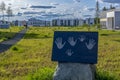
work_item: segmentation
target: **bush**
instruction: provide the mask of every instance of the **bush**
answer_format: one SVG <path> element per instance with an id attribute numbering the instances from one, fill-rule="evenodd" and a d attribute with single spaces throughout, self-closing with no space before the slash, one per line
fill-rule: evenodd
<path id="1" fill-rule="evenodd" d="M 12 49 L 14 51 L 18 51 L 18 49 L 15 45 Z"/>

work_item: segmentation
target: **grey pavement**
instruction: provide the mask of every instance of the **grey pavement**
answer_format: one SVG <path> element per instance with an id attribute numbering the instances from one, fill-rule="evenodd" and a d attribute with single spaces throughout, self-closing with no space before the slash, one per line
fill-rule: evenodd
<path id="1" fill-rule="evenodd" d="M 13 37 L 13 38 L 6 41 L 1 42 L 0 45 L 0 53 L 4 52 L 10 48 L 11 46 L 15 44 L 22 39 L 27 30 L 28 29 L 24 29 L 24 30 L 19 31 L 21 32 L 16 33 L 15 37 Z"/>

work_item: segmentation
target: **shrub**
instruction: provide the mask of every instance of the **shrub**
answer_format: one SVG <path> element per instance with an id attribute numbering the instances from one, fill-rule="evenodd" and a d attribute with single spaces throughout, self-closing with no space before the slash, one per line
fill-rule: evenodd
<path id="1" fill-rule="evenodd" d="M 15 45 L 12 49 L 14 51 L 18 51 L 18 49 Z"/>

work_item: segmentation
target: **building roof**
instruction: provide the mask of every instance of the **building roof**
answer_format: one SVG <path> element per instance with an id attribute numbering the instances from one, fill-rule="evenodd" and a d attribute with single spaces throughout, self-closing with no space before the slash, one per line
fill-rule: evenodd
<path id="1" fill-rule="evenodd" d="M 120 11 L 120 9 L 110 9 L 112 10 L 101 11 L 100 14 L 100 18 L 106 18 L 107 16 L 107 12 L 118 11 Z"/>

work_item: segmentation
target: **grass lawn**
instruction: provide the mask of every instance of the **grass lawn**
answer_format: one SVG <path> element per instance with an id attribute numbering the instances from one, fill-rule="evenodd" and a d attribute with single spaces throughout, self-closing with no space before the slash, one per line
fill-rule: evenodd
<path id="1" fill-rule="evenodd" d="M 0 80 L 52 80 L 52 77 L 51 77 L 54 71 L 57 64 L 56 62 L 52 62 L 51 59 L 52 43 L 53 39 L 53 35 L 54 31 L 58 30 L 71 31 L 87 31 L 87 28 L 77 27 L 36 27 L 30 27 L 23 39 L 15 45 L 11 47 L 8 51 L 5 52 L 0 54 Z M 99 76 L 96 77 L 98 78 L 97 80 L 119 80 L 120 78 L 120 77 L 117 76 L 120 76 L 120 31 L 101 30 L 98 30 L 99 34 L 99 43 L 98 60 L 97 69 L 100 76 L 102 76 L 104 77 L 100 79 Z M 93 29 L 92 27 L 91 31 L 95 31 L 94 27 Z M 114 76 L 114 75 L 116 76 L 112 78 L 111 75 Z M 107 78 L 105 78 L 109 76 L 110 76 L 109 79 Z M 116 77 L 117 79 L 114 78 Z"/>
<path id="2" fill-rule="evenodd" d="M 11 27 L 8 29 L 0 29 L 0 42 L 10 39 L 18 32 L 22 29 L 24 28 L 22 27 Z"/>

